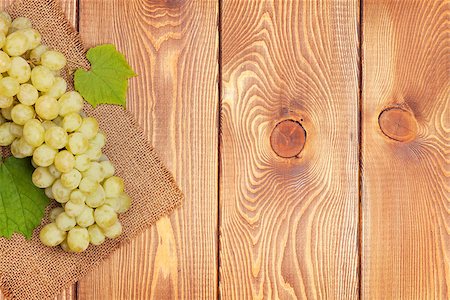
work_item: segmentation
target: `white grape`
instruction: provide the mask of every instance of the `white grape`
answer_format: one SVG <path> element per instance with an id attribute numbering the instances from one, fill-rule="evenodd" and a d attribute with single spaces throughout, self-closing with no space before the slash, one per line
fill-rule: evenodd
<path id="1" fill-rule="evenodd" d="M 21 158 L 25 158 L 25 154 L 24 156 L 20 151 L 18 147 L 18 139 L 14 140 L 10 146 L 10 151 L 13 157 L 21 159 Z"/>
<path id="2" fill-rule="evenodd" d="M 68 136 L 65 130 L 55 124 L 55 126 L 51 127 L 46 130 L 44 139 L 46 144 L 55 149 L 61 149 L 65 147 L 68 141 Z"/>
<path id="3" fill-rule="evenodd" d="M 90 242 L 94 245 L 98 245 L 102 244 L 105 240 L 105 236 L 103 233 L 103 232 L 99 226 L 95 224 L 92 225 L 88 227 L 89 238 Z"/>
<path id="4" fill-rule="evenodd" d="M 13 56 L 19 56 L 25 53 L 29 48 L 29 41 L 27 35 L 26 35 L 20 30 L 7 35 L 6 39 L 5 44 L 3 48 L 3 51 L 7 53 L 8 55 Z"/>
<path id="5" fill-rule="evenodd" d="M 8 71 L 11 65 L 11 59 L 9 55 L 3 51 L 0 51 L 0 73 L 4 73 L 4 72 Z"/>
<path id="6" fill-rule="evenodd" d="M 57 150 L 45 144 L 42 144 L 42 145 L 38 147 L 34 150 L 33 157 L 33 161 L 39 166 L 43 167 L 47 167 L 53 164 L 55 157 L 57 153 Z"/>
<path id="7" fill-rule="evenodd" d="M 105 204 L 109 205 L 113 208 L 116 213 L 122 213 L 127 212 L 131 205 L 131 198 L 125 193 L 121 193 L 118 197 L 110 198 L 106 198 L 105 203 Z"/>
<path id="8" fill-rule="evenodd" d="M 95 181 L 99 182 L 103 181 L 104 177 L 104 174 L 103 169 L 101 164 L 97 162 L 91 162 L 91 164 L 89 168 L 85 171 L 82 173 L 84 178 L 90 178 Z"/>
<path id="9" fill-rule="evenodd" d="M 101 185 L 97 185 L 97 187 L 95 191 L 88 194 L 85 201 L 86 205 L 90 206 L 88 207 L 96 208 L 103 205 L 105 201 L 105 192 L 102 186 Z"/>
<path id="10" fill-rule="evenodd" d="M 102 150 L 94 145 L 89 145 L 88 150 L 84 153 L 93 161 L 98 161 L 102 155 Z"/>
<path id="11" fill-rule="evenodd" d="M 33 119 L 28 121 L 24 124 L 23 133 L 23 137 L 28 144 L 35 148 L 41 145 L 44 141 L 44 135 L 45 131 L 40 121 L 36 119 Z"/>
<path id="12" fill-rule="evenodd" d="M 9 76 L 16 79 L 19 83 L 23 83 L 27 82 L 30 78 L 31 74 L 31 69 L 29 65 L 26 60 L 21 57 L 13 57 L 11 60 L 10 69 L 9 67 L 8 74 Z"/>
<path id="13" fill-rule="evenodd" d="M 75 162 L 75 158 L 72 153 L 66 150 L 61 150 L 63 151 L 58 152 L 55 157 L 55 162 L 54 162 L 56 169 L 62 173 L 66 173 L 70 171 L 74 168 Z"/>
<path id="14" fill-rule="evenodd" d="M 46 188 L 45 189 L 45 195 L 50 199 L 54 200 L 54 197 L 51 186 Z"/>
<path id="15" fill-rule="evenodd" d="M 83 227 L 87 227 L 95 223 L 94 214 L 94 210 L 91 208 L 85 205 L 83 211 L 76 217 L 76 221 L 79 226 Z"/>
<path id="16" fill-rule="evenodd" d="M 1 113 L 4 119 L 8 120 L 12 120 L 11 115 L 11 111 L 13 107 L 14 103 L 10 107 L 4 108 L 1 109 Z"/>
<path id="17" fill-rule="evenodd" d="M 62 117 L 58 116 L 58 117 L 52 120 L 55 124 L 61 127 L 62 119 Z"/>
<path id="18" fill-rule="evenodd" d="M 31 28 L 32 26 L 31 20 L 25 17 L 18 17 L 11 21 L 11 27 L 17 30 Z"/>
<path id="19" fill-rule="evenodd" d="M 20 87 L 19 82 L 15 78 L 8 76 L 9 77 L 4 77 L 0 79 L 0 94 L 4 96 L 11 97 L 16 95 L 19 91 Z"/>
<path id="20" fill-rule="evenodd" d="M 64 209 L 61 207 L 59 206 L 54 208 L 50 211 L 49 216 L 49 218 L 51 222 L 55 222 L 55 221 L 57 217 L 60 213 L 64 212 Z"/>
<path id="21" fill-rule="evenodd" d="M 11 16 L 6 12 L 5 11 L 1 11 L 0 14 L 0 18 L 4 19 L 7 22 L 8 26 L 11 24 L 12 20 Z"/>
<path id="22" fill-rule="evenodd" d="M 20 152 L 26 157 L 32 156 L 35 149 L 36 148 L 32 146 L 22 137 L 23 138 L 18 139 L 18 147 Z"/>
<path id="23" fill-rule="evenodd" d="M 66 232 L 62 231 L 57 227 L 55 223 L 51 223 L 46 225 L 40 230 L 39 237 L 41 241 L 44 245 L 52 247 L 55 246 L 59 245 L 66 237 Z"/>
<path id="24" fill-rule="evenodd" d="M 75 217 L 79 216 L 82 212 L 85 206 L 85 204 L 83 203 L 77 203 L 70 200 L 65 204 L 64 210 L 65 208 L 65 211 L 68 216 Z"/>
<path id="25" fill-rule="evenodd" d="M 76 132 L 71 134 L 70 133 L 68 143 L 66 148 L 75 155 L 82 154 L 86 152 L 89 146 L 88 141 L 81 133 Z"/>
<path id="26" fill-rule="evenodd" d="M 41 60 L 41 55 L 48 50 L 48 47 L 45 45 L 40 45 L 30 51 L 30 59 L 35 65 L 40 64 Z"/>
<path id="27" fill-rule="evenodd" d="M 11 97 L 0 95 L 0 109 L 3 108 L 10 108 L 8 107 L 12 106 L 14 99 L 13 101 L 13 97 Z"/>
<path id="28" fill-rule="evenodd" d="M 60 203 L 65 203 L 69 200 L 72 190 L 67 188 L 64 186 L 62 184 L 60 179 L 57 179 L 52 186 L 52 190 L 55 200 Z"/>
<path id="29" fill-rule="evenodd" d="M 16 158 L 23 158 L 26 156 L 21 153 L 19 148 L 18 145 L 18 141 L 16 138 L 12 143 L 10 147 L 11 154 Z"/>
<path id="30" fill-rule="evenodd" d="M 104 147 L 106 143 L 106 139 L 105 135 L 102 132 L 98 132 L 93 139 L 90 140 L 90 143 L 93 145 L 97 146 L 98 148 L 102 148 Z"/>
<path id="31" fill-rule="evenodd" d="M 6 42 L 6 35 L 2 32 L 0 32 L 0 48 L 3 48 Z"/>
<path id="32" fill-rule="evenodd" d="M 58 126 L 52 121 L 46 120 L 41 123 L 43 127 L 45 130 L 46 131 L 51 128 L 54 127 Z"/>
<path id="33" fill-rule="evenodd" d="M 59 70 L 63 68 L 66 64 L 67 61 L 63 53 L 56 51 L 50 50 L 45 52 L 41 55 L 41 63 L 44 67 L 45 66 L 51 70 Z"/>
<path id="34" fill-rule="evenodd" d="M 88 150 L 84 153 L 93 161 L 98 161 L 100 158 L 102 154 L 102 150 L 101 149 L 96 147 L 97 146 L 89 145 Z M 106 176 L 102 176 L 103 179 Z"/>
<path id="35" fill-rule="evenodd" d="M 84 204 L 86 200 L 86 194 L 80 190 L 79 189 L 75 189 L 71 194 L 70 197 L 70 201 L 74 203 L 80 204 Z"/>
<path id="36" fill-rule="evenodd" d="M 94 210 L 94 217 L 96 224 L 100 226 L 102 228 L 108 228 L 115 224 L 117 222 L 118 218 L 116 213 L 112 207 L 108 205 L 102 205 Z"/>
<path id="37" fill-rule="evenodd" d="M 28 121 L 34 118 L 35 114 L 35 112 L 32 106 L 25 105 L 20 103 L 20 104 L 15 105 L 13 109 L 11 111 L 11 117 L 13 121 L 14 122 L 19 125 L 23 125 Z"/>
<path id="38" fill-rule="evenodd" d="M 20 102 L 21 103 L 27 105 L 34 105 L 36 102 L 39 96 L 39 94 L 37 90 L 33 85 L 26 83 L 20 85 L 19 90 L 17 94 L 17 98 Z"/>
<path id="39" fill-rule="evenodd" d="M 106 179 L 103 185 L 106 195 L 106 197 L 111 197 L 109 198 L 118 197 L 124 190 L 124 183 L 122 178 L 115 176 L 109 177 L 111 178 Z"/>
<path id="40" fill-rule="evenodd" d="M 58 125 L 54 122 L 50 120 L 46 120 L 41 123 L 45 130 L 45 131 L 49 130 L 49 129 L 54 127 L 58 127 Z"/>
<path id="41" fill-rule="evenodd" d="M 41 42 L 41 37 L 40 33 L 36 30 L 32 28 L 27 28 L 25 29 L 21 29 L 20 31 L 26 36 L 27 40 L 27 50 L 30 50 L 38 46 Z"/>
<path id="42" fill-rule="evenodd" d="M 60 108 L 60 115 L 64 117 L 65 116 L 71 113 L 78 113 L 82 110 L 84 102 L 83 99 L 79 93 L 74 91 L 70 91 L 65 93 L 59 98 Z"/>
<path id="43" fill-rule="evenodd" d="M 10 128 L 11 124 L 12 123 L 8 122 L 1 125 L 0 126 L 0 146 L 8 146 L 12 144 L 16 137 L 15 136 L 11 134 Z"/>
<path id="44" fill-rule="evenodd" d="M 75 158 L 75 168 L 80 171 L 82 172 L 88 170 L 91 164 L 91 162 L 89 158 L 86 154 L 82 154 L 80 155 L 76 155 Z"/>
<path id="45" fill-rule="evenodd" d="M 19 125 L 15 123 L 11 123 L 10 130 L 11 134 L 17 138 L 18 138 L 22 137 L 23 133 L 23 126 Z"/>
<path id="46" fill-rule="evenodd" d="M 34 171 L 32 175 L 32 181 L 34 185 L 40 188 L 46 188 L 51 186 L 55 180 L 55 179 L 51 174 L 48 169 L 48 168 L 43 167 L 39 167 L 34 170 Z"/>
<path id="47" fill-rule="evenodd" d="M 63 173 L 61 176 L 61 181 L 64 186 L 72 190 L 78 187 L 82 177 L 81 173 L 77 170 L 76 169 L 72 169 L 72 170 L 66 173 Z"/>
<path id="48" fill-rule="evenodd" d="M 58 76 L 59 77 L 56 77 L 54 82 L 49 91 L 45 93 L 47 95 L 58 99 L 59 98 L 66 92 L 67 88 L 67 83 L 63 78 Z"/>
<path id="49" fill-rule="evenodd" d="M 51 70 L 43 66 L 35 66 L 31 72 L 31 79 L 32 83 L 36 89 L 42 92 L 48 92 L 51 88 L 53 85 L 55 81 L 55 77 Z"/>
<path id="50" fill-rule="evenodd" d="M 43 95 L 37 99 L 35 106 L 36 113 L 43 119 L 46 120 L 52 120 L 58 117 L 59 111 L 59 105 L 58 101 L 54 98 L 46 95 Z"/>
<path id="51" fill-rule="evenodd" d="M 8 22 L 8 18 L 6 16 L 2 15 L 0 15 L 0 32 L 5 35 L 7 34 L 10 27 L 11 21 L 9 20 Z"/>
<path id="52" fill-rule="evenodd" d="M 110 161 L 103 161 L 99 163 L 102 167 L 104 178 L 108 178 L 114 175 L 115 171 L 115 169 L 113 165 Z"/>
<path id="53" fill-rule="evenodd" d="M 80 226 L 76 226 L 70 230 L 67 235 L 67 243 L 70 249 L 74 252 L 82 252 L 88 248 L 89 244 L 89 236 L 88 231 L 86 228 L 78 227 Z"/>
<path id="54" fill-rule="evenodd" d="M 82 133 L 87 139 L 91 139 L 95 137 L 97 135 L 99 128 L 99 127 L 98 123 L 96 119 L 91 117 L 87 117 L 85 118 L 84 118 L 80 127 L 80 128 L 76 131 Z"/>
<path id="55" fill-rule="evenodd" d="M 75 218 L 70 216 L 65 212 L 62 213 L 57 216 L 57 217 L 55 222 L 58 228 L 63 231 L 68 231 L 75 227 L 76 223 L 76 222 Z"/>
<path id="56" fill-rule="evenodd" d="M 67 133 L 68 132 L 73 132 L 79 128 L 81 126 L 82 122 L 82 117 L 77 113 L 71 113 L 64 116 L 61 125 Z M 11 102 L 12 104 L 12 100 L 11 98 Z"/>
<path id="57" fill-rule="evenodd" d="M 67 238 L 62 242 L 60 243 L 60 247 L 61 247 L 63 251 L 70 253 L 73 252 L 70 248 L 67 242 Z"/>
<path id="58" fill-rule="evenodd" d="M 80 190 L 86 193 L 90 193 L 95 192 L 99 184 L 98 183 L 98 182 L 90 178 L 82 178 L 81 182 L 80 180 L 79 188 Z"/>
<path id="59" fill-rule="evenodd" d="M 56 178 L 60 178 L 61 174 L 61 172 L 56 168 L 54 164 L 53 164 L 48 167 L 49 171 L 55 179 Z M 58 154 L 55 157 L 55 161 L 56 161 Z"/>
<path id="60" fill-rule="evenodd" d="M 122 233 L 123 229 L 121 224 L 119 220 L 118 220 L 110 227 L 106 228 L 102 228 L 102 230 L 105 236 L 111 239 L 117 238 Z"/>

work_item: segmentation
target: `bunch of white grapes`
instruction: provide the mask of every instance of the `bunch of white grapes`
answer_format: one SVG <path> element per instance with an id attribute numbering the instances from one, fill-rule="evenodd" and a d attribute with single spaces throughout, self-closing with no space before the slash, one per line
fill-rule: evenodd
<path id="1" fill-rule="evenodd" d="M 40 240 L 47 246 L 61 246 L 63 250 L 71 252 L 81 252 L 87 249 L 89 244 L 100 245 L 108 238 L 117 238 L 123 231 L 117 215 L 128 210 L 131 203 L 130 197 L 124 192 L 124 183 L 121 178 L 114 176 L 115 168 L 102 151 L 105 144 L 105 135 L 100 132 L 97 120 L 91 117 L 85 117 L 82 113 L 84 101 L 81 95 L 74 91 L 66 91 L 67 83 L 59 74 L 66 64 L 66 58 L 61 52 L 51 50 L 41 43 L 41 34 L 33 28 L 29 19 L 21 17 L 12 20 L 7 13 L 0 12 L 0 90 L 0 146 L 10 146 L 12 155 L 17 158 L 32 157 L 32 163 L 35 168 L 31 181 L 38 187 L 44 189 L 47 196 L 61 204 L 50 212 L 51 223 L 44 226 L 40 232 Z"/>

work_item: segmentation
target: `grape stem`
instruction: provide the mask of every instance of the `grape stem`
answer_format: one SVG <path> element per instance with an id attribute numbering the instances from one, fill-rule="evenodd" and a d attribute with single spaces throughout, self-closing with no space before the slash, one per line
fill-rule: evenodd
<path id="1" fill-rule="evenodd" d="M 27 60 L 27 63 L 33 68 L 36 66 L 31 60 Z"/>

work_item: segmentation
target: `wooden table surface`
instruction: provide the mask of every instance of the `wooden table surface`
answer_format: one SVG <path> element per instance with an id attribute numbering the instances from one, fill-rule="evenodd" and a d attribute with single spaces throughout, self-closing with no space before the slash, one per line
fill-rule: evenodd
<path id="1" fill-rule="evenodd" d="M 327 0 L 323 1 L 291 0 L 196 0 L 63 0 L 62 4 L 70 21 L 80 32 L 87 48 L 102 43 L 114 43 L 125 54 L 138 76 L 130 81 L 128 108 L 133 112 L 186 196 L 183 207 L 125 245 L 85 278 L 64 292 L 58 299 L 216 299 L 388 299 L 450 299 L 450 69 L 449 20 L 450 2 L 445 0 Z M 271 132 L 282 120 L 293 120 L 293 128 L 281 130 L 271 145 Z M 304 147 L 293 135 L 301 132 L 307 133 Z M 1 0 L 3 7 L 13 1 Z"/>

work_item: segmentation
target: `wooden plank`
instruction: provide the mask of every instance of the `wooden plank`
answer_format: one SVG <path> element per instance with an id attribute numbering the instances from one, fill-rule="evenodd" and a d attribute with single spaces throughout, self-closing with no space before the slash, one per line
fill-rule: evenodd
<path id="1" fill-rule="evenodd" d="M 358 1 L 297 1 L 250 1 L 224 0 L 222 14 L 223 51 L 222 96 L 223 103 L 220 178 L 220 226 L 221 296 L 225 299 L 336 299 L 354 299 L 358 297 L 358 48 Z M 270 143 L 271 132 L 278 122 L 288 119 L 300 122 L 306 132 L 306 145 L 297 157 L 283 158 L 276 155 Z M 301 129 L 296 136 L 295 127 L 290 131 L 284 132 L 273 139 L 277 150 L 287 155 L 297 142 L 301 143 Z"/>
<path id="2" fill-rule="evenodd" d="M 60 0 L 63 9 L 66 14 L 68 19 L 76 29 L 77 23 L 77 0 Z M 68 288 L 64 291 L 55 299 L 60 300 L 76 300 L 76 283 L 72 287 Z M 3 10 L 12 3 L 15 1 L 13 0 L 0 0 L 0 10 Z M 4 296 L 0 293 L 0 300 L 5 300 Z"/>
<path id="3" fill-rule="evenodd" d="M 363 174 L 362 205 L 362 225 L 363 229 L 362 252 L 362 293 L 364 299 L 450 299 L 450 226 L 449 205 L 450 85 L 449 25 L 448 21 L 450 1 L 405 1 L 369 0 L 364 2 L 363 17 L 363 62 L 362 165 Z M 385 108 L 396 107 L 397 113 L 380 119 L 383 129 L 389 136 L 406 141 L 402 142 L 390 139 L 378 126 L 379 115 Z"/>
<path id="4" fill-rule="evenodd" d="M 171 1 L 85 0 L 80 2 L 80 31 L 83 39 L 88 47 L 101 43 L 113 43 L 124 53 L 139 77 L 131 80 L 128 107 L 135 115 L 166 164 L 173 173 L 186 197 L 183 207 L 169 218 L 164 218 L 153 228 L 148 230 L 119 251 L 79 283 L 78 294 L 80 299 L 214 299 L 217 293 L 217 265 L 218 169 L 218 65 L 217 61 L 218 45 L 218 2 L 213 0 L 193 1 Z"/>

